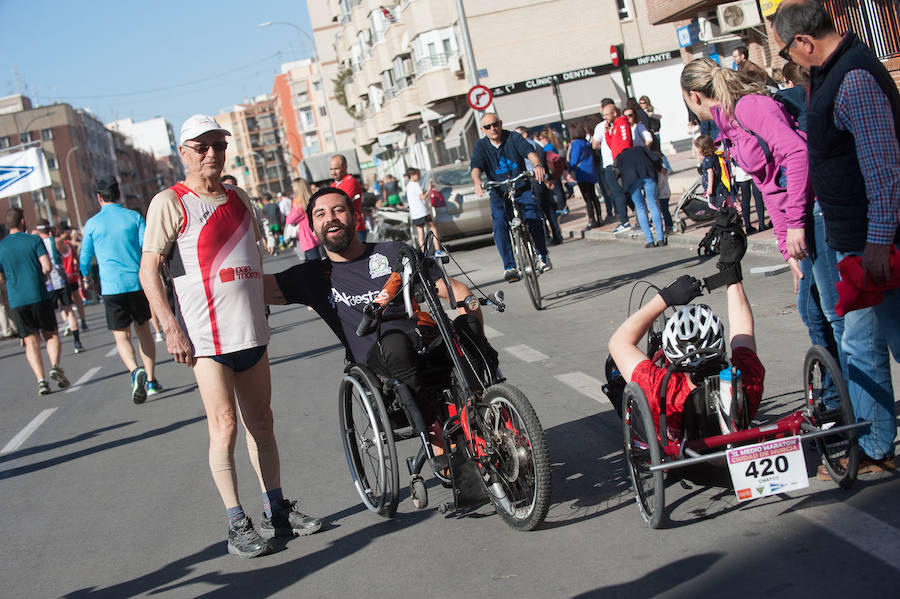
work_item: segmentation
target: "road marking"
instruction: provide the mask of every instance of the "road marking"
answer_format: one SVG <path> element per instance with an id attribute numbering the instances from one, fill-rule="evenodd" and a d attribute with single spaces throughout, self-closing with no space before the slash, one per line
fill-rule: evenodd
<path id="1" fill-rule="evenodd" d="M 483 326 L 485 337 L 489 339 L 498 337 L 503 336 L 503 333 L 491 327 L 485 325 Z"/>
<path id="2" fill-rule="evenodd" d="M 548 359 L 548 356 L 526 345 L 514 345 L 503 349 L 522 361 L 530 363 Z"/>
<path id="3" fill-rule="evenodd" d="M 11 440 L 0 450 L 0 455 L 5 455 L 17 450 L 35 431 L 41 425 L 59 408 L 55 407 L 44 410 L 27 425 Z"/>
<path id="4" fill-rule="evenodd" d="M 606 396 L 602 391 L 602 382 L 582 372 L 573 372 L 558 375 L 554 375 L 556 379 L 586 396 L 596 401 L 600 404 L 604 411 L 613 409 L 613 406 Z"/>
<path id="5" fill-rule="evenodd" d="M 796 512 L 802 517 L 837 536 L 865 552 L 900 571 L 900 530 L 883 521 L 845 503 L 833 503 L 825 505 L 820 505 Z"/>
<path id="6" fill-rule="evenodd" d="M 117 354 L 118 349 L 114 346 L 112 349 L 105 354 L 105 357 L 111 357 Z"/>
<path id="7" fill-rule="evenodd" d="M 101 370 L 101 367 L 93 367 L 84 373 L 70 388 L 65 391 L 67 393 L 71 393 L 77 390 L 81 386 L 88 382 L 97 372 Z"/>

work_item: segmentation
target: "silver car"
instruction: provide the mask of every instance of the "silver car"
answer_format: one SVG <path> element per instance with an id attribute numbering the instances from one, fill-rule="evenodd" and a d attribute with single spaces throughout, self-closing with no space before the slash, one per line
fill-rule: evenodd
<path id="1" fill-rule="evenodd" d="M 475 195 L 468 164 L 454 164 L 435 168 L 426 174 L 423 186 L 427 193 L 429 182 L 433 180 L 435 188 L 441 192 L 446 202 L 446 207 L 429 207 L 439 235 L 443 239 L 473 235 L 490 232 L 492 228 L 489 193 L 480 198 Z"/>

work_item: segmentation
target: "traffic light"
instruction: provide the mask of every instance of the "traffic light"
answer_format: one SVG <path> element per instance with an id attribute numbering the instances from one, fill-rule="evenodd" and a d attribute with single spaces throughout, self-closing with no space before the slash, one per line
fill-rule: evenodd
<path id="1" fill-rule="evenodd" d="M 235 158 L 236 164 L 238 167 L 243 166 L 243 160 L 241 156 L 238 156 Z"/>

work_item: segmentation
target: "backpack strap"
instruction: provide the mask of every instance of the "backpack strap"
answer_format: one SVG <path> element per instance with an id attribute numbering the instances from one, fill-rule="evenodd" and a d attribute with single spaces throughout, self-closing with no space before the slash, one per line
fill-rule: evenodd
<path id="1" fill-rule="evenodd" d="M 740 121 L 735 110 L 734 118 L 738 125 L 746 132 L 752 135 L 757 139 L 758 143 L 762 150 L 766 159 L 767 164 L 772 164 L 774 161 L 773 155 L 767 143 L 757 134 L 743 125 Z"/>

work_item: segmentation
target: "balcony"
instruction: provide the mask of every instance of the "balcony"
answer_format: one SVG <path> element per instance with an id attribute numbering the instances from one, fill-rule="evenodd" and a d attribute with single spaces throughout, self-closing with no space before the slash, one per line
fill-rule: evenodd
<path id="1" fill-rule="evenodd" d="M 430 70 L 443 68 L 447 67 L 450 63 L 451 56 L 456 56 L 446 53 L 439 53 L 415 58 L 415 69 L 417 74 L 421 74 Z"/>
<path id="2" fill-rule="evenodd" d="M 683 20 L 688 20 L 696 18 L 698 13 L 716 10 L 717 5 L 722 3 L 717 0 L 669 0 L 665 2 L 648 3 L 648 19 L 652 25 L 658 25 L 664 23 L 670 23 Z"/>

